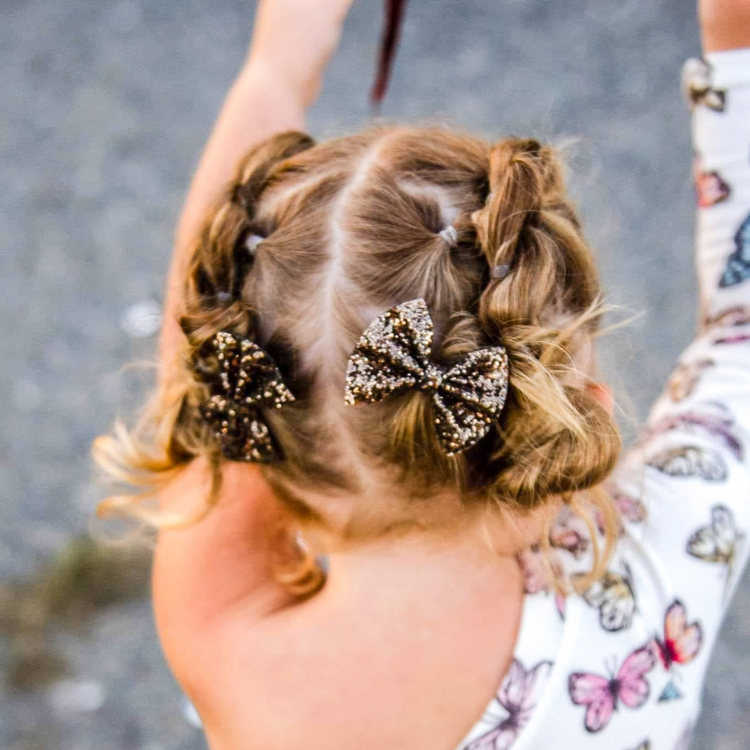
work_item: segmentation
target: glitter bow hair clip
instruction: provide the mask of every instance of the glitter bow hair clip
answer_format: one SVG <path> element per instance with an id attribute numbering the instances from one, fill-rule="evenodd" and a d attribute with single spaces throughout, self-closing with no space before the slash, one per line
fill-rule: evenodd
<path id="1" fill-rule="evenodd" d="M 482 348 L 471 352 L 449 369 L 433 362 L 431 356 L 434 328 L 426 303 L 422 298 L 400 304 L 383 313 L 366 329 L 349 359 L 347 368 L 345 402 L 351 405 L 377 402 L 391 395 L 414 388 L 431 392 L 435 410 L 434 420 L 439 441 L 446 454 L 452 456 L 472 447 L 487 433 L 500 416 L 507 397 L 509 381 L 509 367 L 507 351 L 501 346 Z"/>
<path id="2" fill-rule="evenodd" d="M 212 394 L 201 410 L 203 416 L 213 426 L 215 436 L 220 443 L 223 456 L 233 461 L 268 463 L 282 459 L 281 452 L 265 420 L 261 410 L 265 408 L 279 408 L 296 399 L 285 384 L 277 367 L 270 356 L 253 341 L 222 330 L 215 334 L 208 344 L 218 361 L 219 367 L 218 377 L 211 384 Z"/>

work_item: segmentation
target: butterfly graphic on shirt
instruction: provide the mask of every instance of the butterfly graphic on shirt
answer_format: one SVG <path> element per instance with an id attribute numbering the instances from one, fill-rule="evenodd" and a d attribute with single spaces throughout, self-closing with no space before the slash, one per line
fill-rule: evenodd
<path id="1" fill-rule="evenodd" d="M 719 281 L 719 288 L 725 288 L 737 285 L 750 278 L 750 215 L 748 215 L 740 226 L 735 235 L 734 240 L 736 248 L 734 252 L 728 257 L 726 267 Z"/>
<path id="2" fill-rule="evenodd" d="M 715 401 L 705 401 L 697 404 L 689 411 L 673 414 L 669 414 L 658 420 L 647 429 L 639 442 L 640 446 L 646 444 L 659 435 L 678 429 L 691 433 L 706 433 L 712 437 L 719 439 L 732 453 L 738 461 L 742 460 L 744 454 L 743 445 L 734 428 L 734 419 L 725 405 Z"/>
<path id="3" fill-rule="evenodd" d="M 688 554 L 703 561 L 726 566 L 726 585 L 728 589 L 734 570 L 736 558 L 740 547 L 744 541 L 744 535 L 737 528 L 733 512 L 727 507 L 721 504 L 714 506 L 711 510 L 711 523 L 698 529 L 688 538 L 687 549 Z"/>
<path id="4" fill-rule="evenodd" d="M 727 327 L 736 327 L 750 324 L 750 307 L 740 306 L 733 306 L 703 320 L 703 327 L 708 329 L 718 327 L 722 328 Z"/>
<path id="5" fill-rule="evenodd" d="M 665 670 L 672 671 L 674 665 L 685 665 L 691 662 L 699 653 L 703 642 L 703 632 L 700 623 L 696 621 L 688 623 L 686 610 L 684 604 L 679 600 L 674 600 L 667 609 L 664 620 L 664 633 L 663 638 L 655 637 L 653 643 L 655 652 Z M 672 679 L 660 694 L 658 701 L 663 702 L 679 698 L 683 695 Z"/>
<path id="6" fill-rule="evenodd" d="M 546 593 L 550 590 L 554 573 L 551 561 L 545 562 L 543 554 L 537 544 L 518 553 L 517 558 L 524 580 L 524 590 L 526 594 Z"/>
<path id="7" fill-rule="evenodd" d="M 556 609 L 561 619 L 565 618 L 565 597 L 559 587 L 555 586 L 555 580 L 561 581 L 564 574 L 562 565 L 554 549 L 549 551 L 545 560 L 545 554 L 538 545 L 534 545 L 528 549 L 518 553 L 517 558 L 524 581 L 524 590 L 526 594 L 532 595 L 540 593 L 554 593 Z"/>
<path id="8" fill-rule="evenodd" d="M 670 680 L 658 697 L 657 702 L 662 703 L 683 698 L 684 696 L 677 686 L 674 681 Z"/>
<path id="9" fill-rule="evenodd" d="M 631 709 L 638 709 L 647 701 L 651 689 L 645 676 L 655 667 L 657 657 L 652 644 L 647 644 L 630 654 L 624 661 L 615 675 L 609 677 L 588 673 L 579 672 L 569 675 L 569 692 L 572 702 L 577 705 L 585 706 L 584 727 L 589 733 L 595 733 L 604 729 L 609 723 L 613 714 L 621 704 Z"/>
<path id="10" fill-rule="evenodd" d="M 678 364 L 667 384 L 667 391 L 672 401 L 676 403 L 683 400 L 691 395 L 700 378 L 701 373 L 706 369 L 715 365 L 714 361 L 710 359 L 701 359 L 703 360 L 685 362 Z"/>
<path id="11" fill-rule="evenodd" d="M 703 323 L 704 330 L 731 328 L 741 328 L 750 324 L 750 307 L 740 306 L 733 306 L 713 316 L 706 318 Z M 742 343 L 750 341 L 750 331 L 742 330 L 734 332 L 730 331 L 717 333 L 713 333 L 712 344 L 725 345 Z"/>
<path id="12" fill-rule="evenodd" d="M 708 87 L 700 89 L 694 87 L 690 93 L 691 102 L 695 105 L 702 105 L 716 112 L 723 112 L 726 105 L 726 93 L 724 90 Z"/>
<path id="13" fill-rule="evenodd" d="M 514 743 L 523 727 L 527 724 L 543 693 L 548 681 L 553 665 L 551 661 L 543 661 L 537 664 L 530 670 L 526 670 L 521 661 L 514 659 L 509 671 L 496 695 L 493 708 L 500 707 L 505 715 L 494 728 L 466 746 L 465 750 L 508 750 Z M 489 721 L 499 721 L 493 717 L 488 717 Z"/>
<path id="14" fill-rule="evenodd" d="M 713 69 L 709 63 L 703 59 L 691 58 L 686 61 L 683 67 L 681 86 L 684 94 L 692 107 L 702 105 L 716 112 L 724 112 L 726 104 L 726 94 L 725 90 L 713 87 Z"/>
<path id="15" fill-rule="evenodd" d="M 741 329 L 750 324 L 750 308 L 743 306 L 733 306 L 713 316 L 706 318 L 703 322 L 703 329 L 711 332 L 713 345 L 727 345 L 743 343 L 750 341 L 750 331 Z M 713 331 L 710 329 L 725 329 L 727 328 L 741 328 L 737 331 Z"/>
<path id="16" fill-rule="evenodd" d="M 725 481 L 728 475 L 728 469 L 724 460 L 719 452 L 711 449 L 694 446 L 680 446 L 663 450 L 656 453 L 647 460 L 647 465 L 663 473 L 673 477 L 698 477 L 707 481 Z"/>
<path id="17" fill-rule="evenodd" d="M 703 171 L 698 169 L 694 171 L 694 181 L 696 190 L 698 207 L 703 208 L 708 208 L 724 201 L 728 199 L 731 192 L 730 187 L 717 171 Z"/>
<path id="18" fill-rule="evenodd" d="M 549 534 L 549 542 L 552 547 L 563 550 L 571 554 L 578 560 L 591 546 L 591 535 L 587 525 L 583 518 L 576 514 L 568 506 L 563 506 L 551 526 Z"/>
<path id="19" fill-rule="evenodd" d="M 593 583 L 582 595 L 587 604 L 599 610 L 599 619 L 601 627 L 608 632 L 617 632 L 630 627 L 636 608 L 636 601 L 630 568 L 625 563 L 623 573 L 608 571 L 598 580 Z"/>
<path id="20" fill-rule="evenodd" d="M 644 504 L 640 499 L 622 492 L 618 491 L 613 494 L 613 500 L 617 509 L 622 517 L 631 523 L 641 523 L 645 521 L 647 516 L 646 508 Z"/>
<path id="21" fill-rule="evenodd" d="M 641 499 L 622 491 L 620 488 L 613 485 L 608 486 L 609 493 L 621 518 L 631 523 L 643 523 L 647 516 L 646 507 Z M 604 520 L 603 516 L 597 516 L 597 525 L 601 534 L 605 533 Z"/>
<path id="22" fill-rule="evenodd" d="M 747 343 L 750 339 L 750 333 L 737 333 L 735 334 L 731 334 L 714 339 L 713 343 L 721 345 L 734 344 Z"/>
<path id="23" fill-rule="evenodd" d="M 608 483 L 606 488 L 613 502 L 620 521 L 624 520 L 630 523 L 641 523 L 645 521 L 647 517 L 647 511 L 643 501 L 636 497 L 621 490 L 618 486 L 613 483 Z M 598 507 L 595 512 L 595 517 L 597 528 L 600 534 L 605 536 L 607 527 L 605 513 Z M 620 522 L 619 534 L 622 535 L 625 530 Z"/>

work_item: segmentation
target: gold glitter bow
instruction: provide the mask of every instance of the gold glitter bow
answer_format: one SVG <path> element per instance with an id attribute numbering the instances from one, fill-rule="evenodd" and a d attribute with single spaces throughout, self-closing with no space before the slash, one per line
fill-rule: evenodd
<path id="1" fill-rule="evenodd" d="M 430 361 L 434 326 L 424 299 L 416 299 L 401 304 L 380 315 L 365 331 L 348 361 L 345 400 L 349 405 L 379 401 L 394 393 L 414 387 L 432 392 L 435 409 L 435 425 L 440 442 L 447 455 L 454 455 L 474 445 L 487 433 L 502 411 L 508 392 L 508 357 L 505 348 L 501 346 L 477 349 L 451 368 L 445 368 Z"/>
<path id="2" fill-rule="evenodd" d="M 213 394 L 202 408 L 202 414 L 215 428 L 215 435 L 220 442 L 223 454 L 230 460 L 249 462 L 269 462 L 281 459 L 281 453 L 260 410 L 264 408 L 280 408 L 284 404 L 296 399 L 284 383 L 278 369 L 270 356 L 251 340 L 221 330 L 209 342 L 219 362 L 219 375 L 212 387 Z"/>

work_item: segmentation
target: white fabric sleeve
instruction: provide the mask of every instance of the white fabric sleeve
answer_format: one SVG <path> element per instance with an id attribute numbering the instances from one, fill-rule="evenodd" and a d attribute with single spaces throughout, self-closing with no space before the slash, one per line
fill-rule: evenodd
<path id="1" fill-rule="evenodd" d="M 622 490 L 643 500 L 649 519 L 633 532 L 671 595 L 688 604 L 689 618 L 699 617 L 707 645 L 712 644 L 741 571 L 748 561 L 750 524 L 750 48 L 709 54 L 702 60 L 688 60 L 683 70 L 683 89 L 692 109 L 693 171 L 697 193 L 696 262 L 700 293 L 699 333 L 682 355 L 667 387 L 653 407 L 644 434 L 622 462 L 616 481 Z"/>

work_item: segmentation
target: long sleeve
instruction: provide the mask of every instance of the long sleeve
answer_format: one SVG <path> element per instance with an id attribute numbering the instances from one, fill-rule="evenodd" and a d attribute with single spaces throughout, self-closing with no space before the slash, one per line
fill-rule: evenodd
<path id="1" fill-rule="evenodd" d="M 696 263 L 700 287 L 703 328 L 750 323 L 750 285 L 745 283 L 750 277 L 750 93 L 750 48 L 734 51 L 714 53 L 707 56 L 709 68 L 701 68 L 699 61 L 688 61 L 684 67 L 683 89 L 694 102 L 692 121 L 692 136 L 695 154 L 695 176 L 699 200 L 696 240 Z M 743 307 L 743 314 L 736 314 L 727 318 L 721 316 L 729 310 Z M 706 90 L 700 84 L 702 80 L 709 85 Z"/>
<path id="2" fill-rule="evenodd" d="M 689 617 L 699 619 L 703 646 L 697 660 L 705 667 L 724 612 L 750 552 L 746 539 L 750 530 L 750 48 L 707 55 L 705 60 L 688 60 L 683 71 L 683 90 L 692 106 L 692 132 L 697 200 L 696 262 L 700 293 L 699 335 L 683 353 L 665 391 L 653 407 L 645 432 L 618 472 L 618 485 L 644 504 L 648 517 L 646 523 L 630 524 L 629 532 L 651 561 L 668 599 L 683 601 Z"/>

